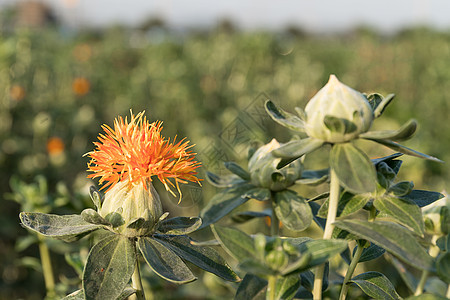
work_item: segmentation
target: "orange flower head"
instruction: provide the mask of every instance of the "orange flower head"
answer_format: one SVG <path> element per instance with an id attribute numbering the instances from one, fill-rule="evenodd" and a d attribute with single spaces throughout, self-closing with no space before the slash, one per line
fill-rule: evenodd
<path id="1" fill-rule="evenodd" d="M 114 122 L 114 129 L 106 125 L 102 126 L 104 133 L 99 135 L 98 142 L 94 142 L 96 148 L 87 154 L 91 159 L 88 165 L 88 171 L 93 172 L 87 178 L 99 178 L 99 183 L 104 184 L 102 189 L 108 187 L 107 192 L 116 184 L 127 180 L 132 185 L 142 183 L 146 188 L 147 182 L 152 181 L 153 176 L 157 177 L 171 194 L 176 196 L 172 189 L 176 187 L 181 197 L 179 183 L 187 183 L 187 181 L 199 182 L 196 170 L 201 164 L 193 159 L 195 154 L 189 150 L 192 146 L 186 139 L 176 142 L 176 136 L 173 142 L 161 136 L 162 122 L 158 121 L 149 123 L 145 116 L 143 111 L 134 116 L 132 112 L 130 121 L 121 117 L 116 118 Z"/>
<path id="2" fill-rule="evenodd" d="M 87 94 L 89 92 L 90 88 L 90 83 L 86 78 L 80 77 L 79 78 L 75 78 L 72 83 L 72 91 L 78 96 L 83 96 Z"/>

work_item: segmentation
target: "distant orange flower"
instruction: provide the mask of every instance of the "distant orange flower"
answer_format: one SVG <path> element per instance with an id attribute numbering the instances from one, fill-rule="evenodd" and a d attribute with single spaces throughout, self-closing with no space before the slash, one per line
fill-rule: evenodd
<path id="1" fill-rule="evenodd" d="M 86 78 L 80 77 L 74 79 L 72 85 L 72 89 L 75 94 L 79 96 L 83 96 L 87 94 L 89 92 L 90 88 L 90 83 Z"/>
<path id="2" fill-rule="evenodd" d="M 26 94 L 25 90 L 22 86 L 18 85 L 13 85 L 10 90 L 10 95 L 11 99 L 16 100 L 14 101 L 19 101 L 23 99 L 24 98 Z"/>
<path id="3" fill-rule="evenodd" d="M 61 153 L 64 151 L 65 147 L 64 143 L 61 138 L 57 137 L 51 137 L 47 142 L 47 150 L 50 155 L 56 155 Z"/>
<path id="4" fill-rule="evenodd" d="M 187 181 L 199 182 L 196 170 L 201 164 L 194 160 L 195 153 L 187 150 L 194 145 L 189 145 L 189 141 L 183 140 L 175 142 L 176 136 L 173 142 L 161 136 L 162 122 L 158 121 L 149 124 L 143 111 L 134 116 L 132 112 L 130 122 L 125 118 L 119 117 L 114 120 L 114 129 L 106 125 L 101 126 L 105 133 L 99 135 L 99 142 L 94 142 L 96 149 L 86 154 L 92 159 L 88 164 L 88 171 L 93 172 L 87 178 L 99 178 L 99 184 L 106 183 L 102 188 L 110 189 L 119 182 L 129 180 L 130 184 L 142 183 L 146 187 L 146 182 L 152 180 L 151 176 L 156 176 L 170 193 L 175 196 L 171 188 L 176 187 L 181 196 L 179 183 L 187 183 Z"/>

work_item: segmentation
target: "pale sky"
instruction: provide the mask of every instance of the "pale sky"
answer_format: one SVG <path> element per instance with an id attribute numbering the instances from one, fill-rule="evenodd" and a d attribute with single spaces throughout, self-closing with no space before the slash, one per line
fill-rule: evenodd
<path id="1" fill-rule="evenodd" d="M 362 24 L 371 26 L 383 32 L 390 32 L 417 25 L 429 25 L 437 29 L 450 30 L 450 0 L 379 0 L 375 1 L 363 0 L 231 0 L 222 1 L 200 0 L 73 0 L 40 0 L 51 5 L 56 9 L 57 15 L 61 16 L 69 26 L 103 26 L 116 23 L 134 26 L 154 15 L 162 19 L 173 28 L 180 29 L 207 26 L 213 26 L 219 21 L 226 18 L 232 20 L 240 29 L 266 29 L 273 30 L 282 29 L 289 25 L 296 25 L 309 31 L 316 32 L 330 32 L 343 31 Z M 0 4 L 11 3 L 22 0 L 0 0 Z"/>

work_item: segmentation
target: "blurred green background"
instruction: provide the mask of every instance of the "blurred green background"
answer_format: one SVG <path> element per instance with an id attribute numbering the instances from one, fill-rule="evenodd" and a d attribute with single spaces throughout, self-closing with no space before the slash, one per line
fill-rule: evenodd
<path id="1" fill-rule="evenodd" d="M 450 32 L 439 32 L 423 28 L 410 29 L 386 37 L 365 27 L 344 34 L 315 36 L 294 28 L 277 33 L 260 32 L 242 33 L 225 23 L 207 31 L 184 33 L 172 32 L 157 22 L 138 29 L 114 27 L 101 31 L 66 31 L 56 26 L 46 26 L 38 29 L 2 27 L 0 34 L 0 199 L 2 209 L 0 213 L 0 299 L 41 299 L 46 292 L 36 259 L 38 257 L 37 246 L 28 246 L 27 233 L 19 224 L 18 214 L 20 210 L 37 210 L 58 213 L 77 213 L 90 204 L 88 189 L 92 182 L 86 179 L 86 164 L 88 159 L 82 155 L 93 149 L 94 142 L 104 123 L 111 125 L 115 117 L 145 110 L 149 120 L 164 120 L 164 137 L 189 137 L 206 168 L 216 170 L 216 162 L 225 159 L 216 152 L 225 147 L 230 158 L 244 161 L 246 153 L 240 147 L 242 143 L 232 142 L 226 135 L 229 130 L 248 129 L 250 138 L 242 141 L 257 140 L 268 143 L 273 136 L 286 143 L 293 135 L 268 119 L 247 121 L 250 114 L 261 112 L 263 101 L 269 97 L 286 110 L 293 112 L 295 106 L 303 107 L 315 92 L 327 82 L 329 74 L 336 74 L 342 82 L 362 92 L 396 93 L 397 97 L 382 117 L 373 124 L 375 129 L 395 129 L 412 117 L 417 119 L 420 126 L 414 138 L 402 144 L 450 162 L 450 101 L 446 93 L 450 90 Z M 448 164 L 432 163 L 414 158 L 406 158 L 400 177 L 414 181 L 417 189 L 442 191 L 449 187 L 450 171 Z M 176 206 L 177 199 L 171 199 L 165 208 L 177 214 L 195 215 L 213 191 L 205 182 L 203 196 L 196 195 Z M 67 266 L 63 255 L 78 247 L 61 243 L 54 246 L 55 274 L 66 273 L 61 281 L 77 278 L 77 273 Z M 362 145 L 375 157 L 393 153 L 380 146 Z"/>

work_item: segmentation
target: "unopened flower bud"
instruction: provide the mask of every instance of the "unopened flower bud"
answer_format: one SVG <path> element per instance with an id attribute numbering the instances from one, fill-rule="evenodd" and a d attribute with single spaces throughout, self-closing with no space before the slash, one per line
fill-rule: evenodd
<path id="1" fill-rule="evenodd" d="M 142 183 L 130 184 L 128 180 L 117 182 L 111 189 L 105 193 L 105 198 L 99 213 L 102 217 L 108 220 L 114 219 L 114 230 L 119 233 L 129 237 L 146 235 L 152 232 L 155 224 L 162 214 L 162 205 L 158 194 L 150 181 L 146 181 L 145 185 Z M 121 223 L 116 220 L 121 217 Z"/>
<path id="2" fill-rule="evenodd" d="M 328 82 L 308 103 L 305 108 L 306 118 L 305 130 L 309 136 L 318 139 L 331 143 L 338 143 L 347 142 L 358 137 L 358 135 L 369 130 L 374 117 L 371 107 L 365 96 L 359 92 L 343 84 L 332 74 Z"/>
<path id="3" fill-rule="evenodd" d="M 448 234 L 450 231 L 450 212 L 448 206 L 436 206 L 426 210 L 424 213 L 424 218 L 425 228 L 428 233 L 434 235 L 442 236 Z"/>
<path id="4" fill-rule="evenodd" d="M 278 191 L 283 190 L 295 183 L 295 182 L 301 175 L 302 168 L 300 160 L 297 160 L 287 166 L 277 170 L 277 166 L 280 162 L 282 158 L 277 158 L 272 155 L 271 151 L 280 147 L 280 145 L 275 138 L 271 142 L 259 148 L 250 159 L 248 164 L 248 168 L 251 175 L 251 182 L 255 185 L 260 187 L 267 188 L 273 191 Z"/>

